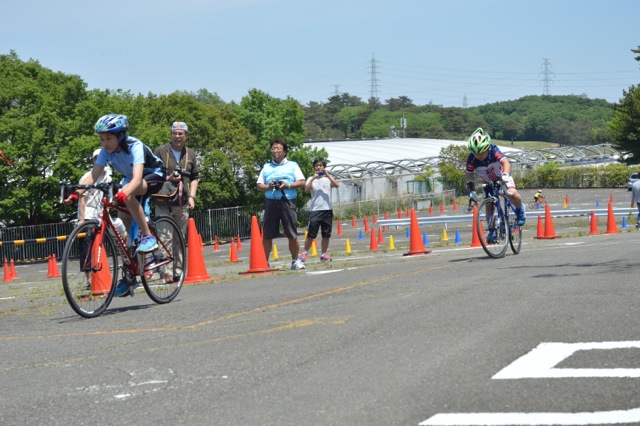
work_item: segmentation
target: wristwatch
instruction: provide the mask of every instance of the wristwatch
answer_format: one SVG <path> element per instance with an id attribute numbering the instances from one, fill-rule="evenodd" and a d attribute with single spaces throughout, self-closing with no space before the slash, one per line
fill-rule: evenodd
<path id="1" fill-rule="evenodd" d="M 191 195 L 189 195 L 189 198 L 193 199 L 195 202 L 195 196 Z"/>

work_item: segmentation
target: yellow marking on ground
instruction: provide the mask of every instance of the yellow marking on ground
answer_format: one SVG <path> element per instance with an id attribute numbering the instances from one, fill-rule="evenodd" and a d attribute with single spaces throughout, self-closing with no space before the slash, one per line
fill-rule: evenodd
<path id="1" fill-rule="evenodd" d="M 429 271 L 453 267 L 450 263 L 446 265 L 434 266 L 413 271 L 404 272 L 399 274 L 382 276 L 341 287 L 299 298 L 284 301 L 243 311 L 232 313 L 208 320 L 184 326 L 164 327 L 102 331 L 32 336 L 16 336 L 0 337 L 0 341 L 35 340 L 53 338 L 61 338 L 85 336 L 116 335 L 117 334 L 131 334 L 145 332 L 161 332 L 181 330 L 190 330 L 200 328 L 218 322 L 256 313 L 261 313 L 265 311 L 296 304 L 337 294 L 361 287 L 371 285 L 379 282 L 391 280 L 410 275 L 419 275 Z"/>

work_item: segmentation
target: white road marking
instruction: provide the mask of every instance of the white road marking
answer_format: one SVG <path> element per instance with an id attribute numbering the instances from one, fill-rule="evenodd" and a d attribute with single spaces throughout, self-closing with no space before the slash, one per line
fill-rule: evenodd
<path id="1" fill-rule="evenodd" d="M 334 270 L 316 271 L 310 271 L 305 274 L 309 275 L 318 275 L 327 274 L 331 273 L 344 271 L 346 269 L 338 269 Z"/>
<path id="2" fill-rule="evenodd" d="M 621 378 L 640 378 L 640 368 L 558 368 L 554 367 L 578 351 L 626 349 L 640 349 L 640 341 L 624 341 L 619 342 L 558 343 L 554 342 L 541 344 L 494 375 L 492 379 L 555 378 L 612 377 Z M 612 411 L 568 413 L 556 412 L 533 412 L 529 413 L 517 412 L 500 413 L 496 412 L 464 413 L 439 413 L 420 423 L 420 426 L 442 425 L 446 426 L 455 425 L 480 426 L 497 425 L 517 425 L 528 426 L 551 425 L 602 425 L 632 423 L 640 423 L 640 407 L 627 410 L 616 410 Z"/>
<path id="3" fill-rule="evenodd" d="M 447 426 L 458 425 L 474 426 L 507 425 L 535 426 L 542 425 L 601 425 L 631 423 L 640 423 L 640 407 L 627 410 L 623 410 L 596 412 L 563 413 L 465 413 L 437 414 L 419 424 L 420 426 L 437 425 L 443 425 Z"/>
<path id="4" fill-rule="evenodd" d="M 640 368 L 597 368 L 593 369 L 579 368 L 554 368 L 561 362 L 572 355 L 577 351 L 640 348 L 640 341 L 627 341 L 625 342 L 602 342 L 580 343 L 542 343 L 527 354 L 518 359 L 493 376 L 493 379 L 549 378 L 605 377 L 622 377 L 636 378 L 640 377 Z"/>

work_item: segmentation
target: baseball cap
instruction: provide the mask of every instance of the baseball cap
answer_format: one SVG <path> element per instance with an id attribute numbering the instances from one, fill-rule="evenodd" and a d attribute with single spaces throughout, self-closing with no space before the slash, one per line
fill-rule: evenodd
<path id="1" fill-rule="evenodd" d="M 184 122 L 174 122 L 172 125 L 172 131 L 175 130 L 183 130 L 186 132 L 188 132 L 188 128 L 186 123 Z"/>

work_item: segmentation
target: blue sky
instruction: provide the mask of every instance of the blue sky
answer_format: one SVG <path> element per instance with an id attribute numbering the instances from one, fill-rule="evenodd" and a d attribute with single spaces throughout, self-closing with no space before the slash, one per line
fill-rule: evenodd
<path id="1" fill-rule="evenodd" d="M 400 1 L 362 0 L 134 0 L 97 1 L 93 0 L 1 0 L 0 55 L 14 49 L 22 60 L 34 59 L 50 69 L 80 76 L 91 89 L 122 89 L 137 93 L 167 94 L 177 90 L 195 91 L 204 88 L 228 101 L 239 101 L 253 87 L 279 98 L 292 97 L 305 104 L 310 101 L 323 102 L 337 91 L 369 99 L 374 75 L 380 101 L 406 95 L 419 105 L 465 106 L 474 106 L 544 93 L 544 58 L 548 58 L 548 93 L 552 95 L 575 94 L 617 102 L 631 85 L 640 84 L 640 65 L 631 50 L 640 47 L 640 0 L 415 0 Z"/>

